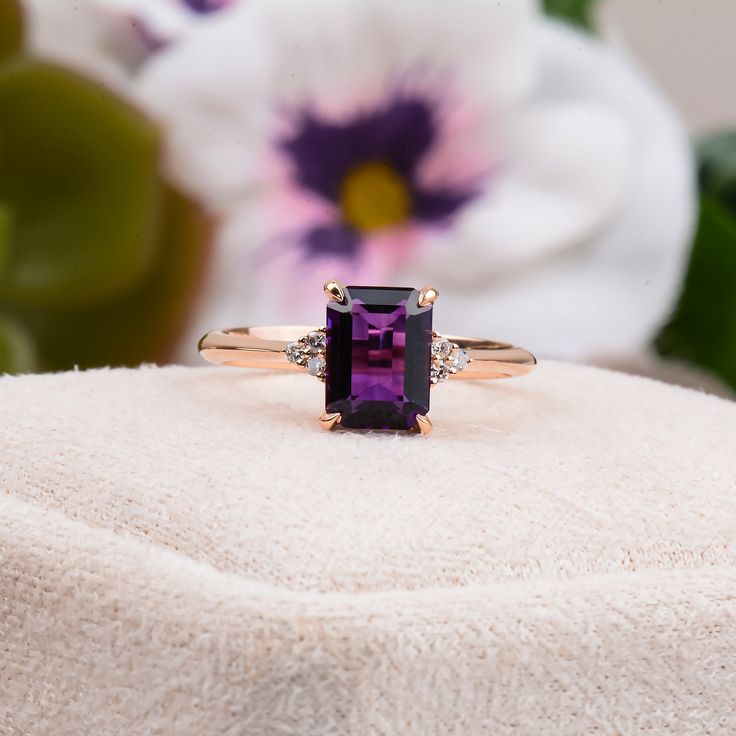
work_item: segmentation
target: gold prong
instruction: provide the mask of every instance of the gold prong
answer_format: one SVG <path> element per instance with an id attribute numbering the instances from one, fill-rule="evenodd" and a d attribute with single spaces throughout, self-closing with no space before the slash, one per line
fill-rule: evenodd
<path id="1" fill-rule="evenodd" d="M 338 411 L 334 413 L 323 413 L 319 418 L 322 428 L 327 431 L 331 430 L 335 427 L 340 424 L 341 415 Z"/>
<path id="2" fill-rule="evenodd" d="M 343 304 L 347 302 L 345 291 L 345 286 L 336 280 L 330 280 L 324 284 L 324 290 L 327 298 L 331 301 Z"/>
<path id="3" fill-rule="evenodd" d="M 430 286 L 424 286 L 419 291 L 419 296 L 418 303 L 419 307 L 426 307 L 434 303 L 439 298 L 439 292 L 434 288 Z"/>
<path id="4" fill-rule="evenodd" d="M 416 420 L 415 429 L 423 435 L 427 435 L 430 434 L 433 428 L 431 421 L 427 415 L 417 415 Z"/>

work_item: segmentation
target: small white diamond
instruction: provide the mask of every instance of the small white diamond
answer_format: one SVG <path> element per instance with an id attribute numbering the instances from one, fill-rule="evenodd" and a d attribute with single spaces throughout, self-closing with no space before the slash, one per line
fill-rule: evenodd
<path id="1" fill-rule="evenodd" d="M 446 338 L 435 338 L 432 343 L 432 357 L 437 359 L 444 360 L 449 356 L 452 349 L 451 343 Z"/>
<path id="2" fill-rule="evenodd" d="M 469 356 L 464 350 L 457 348 L 452 351 L 452 352 L 448 359 L 448 362 L 451 369 L 457 372 L 462 371 L 467 365 L 469 361 Z"/>
<path id="3" fill-rule="evenodd" d="M 432 363 L 430 370 L 430 381 L 434 384 L 443 382 L 447 380 L 450 372 L 448 366 L 443 363 Z"/>
<path id="4" fill-rule="evenodd" d="M 303 363 L 303 359 L 302 352 L 303 346 L 298 342 L 292 342 L 287 345 L 286 352 L 287 360 L 292 363 L 301 364 Z"/>
<path id="5" fill-rule="evenodd" d="M 308 333 L 307 339 L 307 343 L 312 353 L 321 352 L 325 350 L 325 336 L 324 332 L 315 331 Z"/>
<path id="6" fill-rule="evenodd" d="M 323 376 L 326 368 L 326 362 L 323 358 L 319 357 L 312 357 L 307 360 L 307 371 L 310 375 L 314 376 L 319 377 Z"/>

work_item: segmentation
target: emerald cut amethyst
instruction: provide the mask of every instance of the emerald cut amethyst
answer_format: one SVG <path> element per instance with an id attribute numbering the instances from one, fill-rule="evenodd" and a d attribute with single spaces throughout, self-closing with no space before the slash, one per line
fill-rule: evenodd
<path id="1" fill-rule="evenodd" d="M 418 307 L 419 290 L 407 288 L 370 287 L 350 286 L 345 288 L 345 303 L 330 302 L 327 307 L 326 330 L 326 411 L 341 413 L 341 427 L 363 429 L 407 430 L 414 427 L 417 415 L 426 415 L 429 409 L 432 330 L 432 305 Z"/>

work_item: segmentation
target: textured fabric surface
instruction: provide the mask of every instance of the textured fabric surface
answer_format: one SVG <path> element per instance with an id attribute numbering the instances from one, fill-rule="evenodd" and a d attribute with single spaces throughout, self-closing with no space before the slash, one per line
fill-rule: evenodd
<path id="1" fill-rule="evenodd" d="M 428 437 L 323 432 L 317 425 L 322 387 L 311 378 L 213 368 L 117 370 L 0 379 L 0 734 L 22 735 L 347 736 L 734 734 L 736 718 L 736 405 L 723 399 L 603 370 L 547 363 L 522 380 L 449 383 L 433 391 L 434 433 Z"/>

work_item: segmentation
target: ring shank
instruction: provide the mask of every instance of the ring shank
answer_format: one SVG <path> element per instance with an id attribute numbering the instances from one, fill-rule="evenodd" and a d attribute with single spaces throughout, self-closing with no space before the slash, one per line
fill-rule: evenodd
<path id="1" fill-rule="evenodd" d="M 254 326 L 213 331 L 204 336 L 199 344 L 199 351 L 204 359 L 215 364 L 272 370 L 303 372 L 303 367 L 287 361 L 285 350 L 288 344 L 319 328 L 312 326 Z M 527 350 L 509 344 L 482 339 L 447 335 L 442 335 L 467 352 L 471 360 L 463 371 L 454 375 L 452 379 L 493 379 L 519 376 L 528 373 L 536 363 L 534 356 Z"/>
<path id="2" fill-rule="evenodd" d="M 483 339 L 449 335 L 442 335 L 468 353 L 470 361 L 463 371 L 453 375 L 453 379 L 490 379 L 516 377 L 526 374 L 533 368 L 537 361 L 533 354 L 525 349 L 510 344 Z"/>

